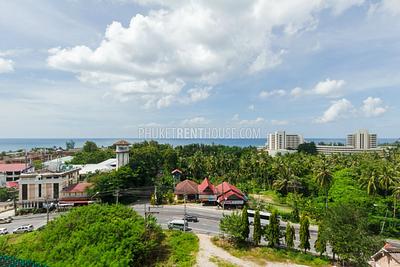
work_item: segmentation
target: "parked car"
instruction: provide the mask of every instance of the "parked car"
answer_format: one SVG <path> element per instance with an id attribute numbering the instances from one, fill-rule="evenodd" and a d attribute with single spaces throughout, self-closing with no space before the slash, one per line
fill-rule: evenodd
<path id="1" fill-rule="evenodd" d="M 177 229 L 183 231 L 185 229 L 185 225 L 187 230 L 188 228 L 188 222 L 183 220 L 173 220 L 169 222 L 168 223 L 168 229 L 172 230 L 173 229 Z"/>
<path id="2" fill-rule="evenodd" d="M 197 222 L 199 221 L 197 216 L 193 215 L 186 214 L 183 218 L 183 220 L 186 220 L 188 222 Z"/>
<path id="3" fill-rule="evenodd" d="M 8 234 L 8 232 L 7 228 L 0 228 L 0 235 L 4 235 Z"/>
<path id="4" fill-rule="evenodd" d="M 12 222 L 12 218 L 10 217 L 6 218 L 0 218 L 0 224 L 11 223 Z"/>
<path id="5" fill-rule="evenodd" d="M 29 224 L 30 225 L 26 225 L 20 226 L 13 230 L 13 232 L 14 234 L 19 233 L 21 233 L 32 232 L 34 229 L 33 225 Z"/>

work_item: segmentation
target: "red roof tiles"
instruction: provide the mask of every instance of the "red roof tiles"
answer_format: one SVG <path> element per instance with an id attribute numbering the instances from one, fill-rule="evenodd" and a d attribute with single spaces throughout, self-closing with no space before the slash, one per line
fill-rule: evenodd
<path id="1" fill-rule="evenodd" d="M 186 194 L 187 195 L 194 195 L 198 194 L 198 184 L 195 182 L 187 179 L 181 182 L 176 185 L 174 193 L 180 195 Z"/>
<path id="2" fill-rule="evenodd" d="M 0 172 L 15 172 L 22 171 L 26 169 L 27 169 L 26 164 L 22 163 L 14 163 L 12 164 L 0 164 Z M 30 167 L 29 165 L 28 168 Z"/>
<path id="3" fill-rule="evenodd" d="M 80 183 L 74 184 L 69 186 L 62 190 L 62 192 L 69 193 L 83 193 L 87 190 L 86 189 L 92 186 L 92 183 L 82 182 Z"/>
<path id="4" fill-rule="evenodd" d="M 202 183 L 198 186 L 198 190 L 199 194 L 209 195 L 210 194 L 215 194 L 215 189 L 214 185 L 210 182 L 208 178 L 205 178 Z"/>

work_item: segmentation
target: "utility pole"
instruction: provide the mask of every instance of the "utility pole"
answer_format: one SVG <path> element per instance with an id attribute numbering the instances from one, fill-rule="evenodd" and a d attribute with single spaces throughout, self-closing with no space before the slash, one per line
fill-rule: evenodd
<path id="1" fill-rule="evenodd" d="M 185 192 L 184 197 L 184 232 L 186 232 L 186 215 L 187 217 L 186 208 L 186 200 L 187 196 Z"/>
<path id="2" fill-rule="evenodd" d="M 119 189 L 116 189 L 115 193 L 116 195 L 116 203 L 118 206 L 119 200 Z"/>
<path id="3" fill-rule="evenodd" d="M 46 199 L 46 206 L 47 220 L 47 225 L 49 222 L 49 209 L 48 198 L 47 195 L 45 201 Z"/>

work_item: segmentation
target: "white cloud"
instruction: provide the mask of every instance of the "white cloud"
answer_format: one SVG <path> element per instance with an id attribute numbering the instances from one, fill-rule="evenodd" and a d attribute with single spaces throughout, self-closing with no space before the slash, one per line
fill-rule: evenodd
<path id="1" fill-rule="evenodd" d="M 258 117 L 254 119 L 241 119 L 239 115 L 240 114 L 236 114 L 232 117 L 232 121 L 236 123 L 241 126 L 254 126 L 259 125 L 266 122 L 266 121 L 264 118 L 260 117 Z"/>
<path id="2" fill-rule="evenodd" d="M 3 73 L 9 73 L 14 71 L 14 64 L 12 60 L 8 60 L 6 59 L 0 58 L 0 74 Z"/>
<path id="3" fill-rule="evenodd" d="M 267 98 L 276 96 L 279 97 L 284 96 L 286 95 L 286 91 L 284 90 L 279 89 L 279 90 L 266 91 L 262 91 L 259 93 L 259 97 L 262 98 Z"/>
<path id="4" fill-rule="evenodd" d="M 365 1 L 366 0 L 328 0 L 327 2 L 331 5 L 333 12 L 334 15 L 339 15 L 349 8 L 353 6 L 358 6 L 362 5 Z"/>
<path id="5" fill-rule="evenodd" d="M 323 115 L 315 120 L 315 122 L 320 123 L 326 123 L 335 121 L 339 119 L 342 119 L 350 117 L 375 117 L 383 115 L 387 111 L 388 107 L 384 106 L 383 99 L 378 98 L 369 97 L 363 100 L 363 104 L 361 107 L 357 108 L 354 107 L 351 102 L 344 98 L 336 101 L 332 101 L 331 106 L 325 111 Z"/>
<path id="6" fill-rule="evenodd" d="M 293 88 L 290 92 L 290 95 L 293 97 L 299 97 L 303 95 L 304 94 L 304 90 L 303 89 L 299 87 L 297 87 Z"/>
<path id="7" fill-rule="evenodd" d="M 330 80 L 329 78 L 324 81 L 317 83 L 310 93 L 314 93 L 314 94 L 332 97 L 336 97 L 341 95 L 342 93 L 342 89 L 345 84 L 345 80 Z"/>
<path id="8" fill-rule="evenodd" d="M 363 102 L 363 106 L 361 107 L 361 111 L 364 116 L 369 117 L 376 117 L 382 115 L 387 111 L 387 107 L 385 106 L 383 106 L 383 102 L 382 99 L 378 98 L 368 97 Z"/>
<path id="9" fill-rule="evenodd" d="M 199 116 L 201 117 L 196 117 L 183 120 L 181 124 L 184 126 L 199 126 L 203 125 L 211 123 L 210 122 L 210 120 L 209 120 L 204 117 Z"/>
<path id="10" fill-rule="evenodd" d="M 331 106 L 325 111 L 323 115 L 315 120 L 318 123 L 326 123 L 335 121 L 339 119 L 347 117 L 353 114 L 354 112 L 354 108 L 350 101 L 346 100 L 348 99 L 343 98 L 343 99 L 335 101 L 332 101 Z"/>
<path id="11" fill-rule="evenodd" d="M 392 16 L 395 16 L 400 15 L 400 1 L 398 0 L 383 0 L 380 2 L 371 4 L 370 6 L 369 13 L 371 15 L 375 13 L 379 13 L 384 15 L 388 14 Z"/>
<path id="12" fill-rule="evenodd" d="M 141 4 L 151 5 L 152 10 L 146 15 L 136 14 L 126 27 L 115 21 L 108 26 L 103 39 L 96 49 L 81 44 L 71 48 L 55 48 L 49 50 L 48 65 L 54 68 L 75 73 L 80 81 L 110 88 L 117 98 L 124 101 L 134 99 L 147 107 L 165 107 L 171 105 L 171 101 L 182 98 L 191 99 L 191 103 L 206 99 L 209 95 L 208 90 L 190 91 L 190 88 L 211 88 L 220 83 L 236 77 L 266 70 L 280 64 L 285 51 L 280 47 L 272 48 L 273 39 L 277 34 L 273 29 L 282 28 L 286 38 L 296 38 L 300 32 L 312 29 L 318 24 L 317 13 L 326 8 L 333 10 L 338 7 L 334 2 L 326 4 L 321 1 L 309 0 L 294 1 L 290 0 L 270 1 L 256 0 L 250 1 L 187 1 L 137 0 Z M 347 4 L 343 9 L 348 8 Z"/>
<path id="13" fill-rule="evenodd" d="M 254 111 L 255 110 L 255 106 L 252 104 L 248 106 L 248 108 L 249 110 Z"/>

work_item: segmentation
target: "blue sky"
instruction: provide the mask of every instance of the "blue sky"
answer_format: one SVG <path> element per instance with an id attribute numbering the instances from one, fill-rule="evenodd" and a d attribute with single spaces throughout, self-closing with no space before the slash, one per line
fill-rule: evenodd
<path id="1" fill-rule="evenodd" d="M 259 127 L 263 133 L 284 129 L 311 137 L 341 137 L 360 128 L 366 128 L 382 137 L 399 137 L 400 121 L 400 0 L 283 0 L 279 1 L 243 0 L 234 1 L 93 0 L 77 1 L 15 0 L 0 2 L 0 137 L 136 137 L 139 127 Z"/>

